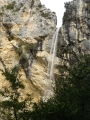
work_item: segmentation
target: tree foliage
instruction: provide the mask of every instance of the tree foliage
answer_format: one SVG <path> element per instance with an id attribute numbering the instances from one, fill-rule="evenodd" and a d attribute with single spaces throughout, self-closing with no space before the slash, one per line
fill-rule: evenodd
<path id="1" fill-rule="evenodd" d="M 5 76 L 6 80 L 10 82 L 10 86 L 8 88 L 7 86 L 3 88 L 5 89 L 1 90 L 0 89 L 0 94 L 3 98 L 2 102 L 1 100 L 0 103 L 0 114 L 1 112 L 0 118 L 4 120 L 23 120 L 22 117 L 23 119 L 23 114 L 21 113 L 24 113 L 28 111 L 28 108 L 31 104 L 31 99 L 30 95 L 27 94 L 26 99 L 23 99 L 23 98 L 20 92 L 19 93 L 20 88 L 22 91 L 24 88 L 24 86 L 20 80 L 20 76 L 22 76 L 18 74 L 19 68 L 15 66 L 15 67 L 10 70 L 6 68 L 5 68 L 4 72 L 3 70 L 1 70 L 3 75 Z M 26 117 L 27 119 L 27 116 Z"/>
<path id="2" fill-rule="evenodd" d="M 68 120 L 89 120 L 90 118 L 90 55 L 86 55 L 82 60 L 82 61 L 78 63 L 78 64 L 71 68 L 68 68 L 64 66 L 61 68 L 59 69 L 63 69 L 62 72 L 62 73 L 58 80 L 56 80 L 56 86 L 54 92 L 55 90 L 55 96 L 46 102 L 41 101 L 40 103 L 35 105 L 34 108 L 34 118 L 33 120 Z"/>
<path id="3" fill-rule="evenodd" d="M 3 120 L 13 120 L 11 119 L 20 120 L 89 120 L 90 118 L 90 55 L 85 55 L 81 62 L 71 68 L 69 68 L 65 66 L 60 67 L 61 74 L 59 78 L 56 81 L 56 86 L 54 89 L 54 93 L 55 93 L 53 97 L 46 101 L 40 100 L 40 102 L 31 104 L 31 101 L 29 96 L 28 98 L 30 99 L 19 102 L 20 97 L 20 93 L 18 93 L 17 88 L 21 86 L 18 85 L 16 83 L 14 89 L 11 89 L 15 92 L 13 93 L 7 90 L 9 89 L 4 89 L 4 92 L 1 91 L 0 94 L 2 94 L 4 96 L 9 94 L 6 93 L 10 92 L 9 97 L 10 98 L 1 102 L 1 106 L 2 114 L 7 116 L 7 119 L 4 118 Z M 26 109 L 27 107 L 26 105 L 29 100 L 30 104 L 30 107 L 32 104 L 32 110 L 28 109 Z M 8 77 L 7 79 L 14 78 L 12 77 Z M 8 72 L 10 73 L 8 76 L 14 72 Z M 15 85 L 13 84 L 11 83 L 11 86 Z M 6 73 L 3 74 L 6 76 Z M 2 109 L 4 108 L 5 110 Z M 7 97 L 9 96 L 5 96 Z M 15 76 L 15 73 L 14 74 Z M 17 76 L 16 77 L 17 79 Z"/>

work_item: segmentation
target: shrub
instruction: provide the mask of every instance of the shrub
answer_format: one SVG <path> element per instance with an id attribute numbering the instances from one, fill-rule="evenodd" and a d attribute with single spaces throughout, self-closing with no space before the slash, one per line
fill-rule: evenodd
<path id="1" fill-rule="evenodd" d="M 42 12 L 41 15 L 43 17 L 49 17 L 49 13 L 46 13 Z"/>
<path id="2" fill-rule="evenodd" d="M 40 8 L 43 6 L 40 4 L 37 6 Z"/>
<path id="3" fill-rule="evenodd" d="M 7 5 L 6 8 L 7 9 L 14 9 L 15 5 L 15 2 L 11 2 L 13 3 Z"/>

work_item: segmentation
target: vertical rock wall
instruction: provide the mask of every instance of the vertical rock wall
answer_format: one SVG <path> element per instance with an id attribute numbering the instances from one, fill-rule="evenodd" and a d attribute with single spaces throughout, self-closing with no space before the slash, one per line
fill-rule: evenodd
<path id="1" fill-rule="evenodd" d="M 67 65 L 71 65 L 72 66 L 74 64 L 79 61 L 79 59 L 80 55 L 89 54 L 90 54 L 90 0 L 74 0 L 70 2 L 68 2 L 65 4 L 66 10 L 64 14 L 63 20 L 63 24 L 60 31 L 59 36 L 59 41 L 58 54 L 57 52 L 58 56 L 62 59 L 62 64 L 67 63 Z"/>
<path id="2" fill-rule="evenodd" d="M 21 75 L 21 80 L 24 84 L 25 86 L 25 90 L 20 92 L 22 92 L 23 97 L 25 93 L 29 93 L 33 95 L 34 99 L 37 101 L 40 97 L 45 98 L 47 97 L 47 93 L 52 91 L 49 88 L 49 74 L 47 73 L 48 59 L 52 40 L 54 32 L 55 32 L 56 28 L 56 15 L 44 6 L 45 5 L 42 6 L 39 0 L 0 0 L 0 69 L 9 68 L 11 68 L 15 66 L 20 66 L 20 71 L 19 71 L 22 76 Z M 4 89 L 4 86 L 8 86 L 9 84 L 1 74 L 0 75 L 0 89 Z"/>
<path id="3" fill-rule="evenodd" d="M 20 91 L 24 97 L 25 93 L 30 93 L 35 100 L 36 101 L 41 97 L 45 99 L 50 97 L 50 94 L 52 94 L 49 75 L 47 71 L 48 64 L 51 60 L 50 50 L 53 36 L 55 32 L 56 28 L 56 15 L 44 6 L 42 6 L 39 0 L 0 0 L 0 69 L 9 68 L 11 68 L 15 66 L 20 66 L 20 71 L 18 72 L 22 75 L 20 80 L 24 83 L 25 87 L 25 91 Z M 77 62 L 79 61 L 79 56 L 83 54 L 89 54 L 90 52 L 90 0 L 74 0 L 65 4 L 66 10 L 64 14 L 63 20 L 63 24 L 59 32 L 59 40 L 58 44 L 57 55 L 58 57 L 55 58 L 55 64 L 57 68 L 58 68 L 58 64 L 59 65 L 66 64 L 71 66 Z M 1 74 L 0 75 L 0 89 L 4 89 L 4 86 L 8 86 L 9 84 Z M 57 69 L 55 69 L 54 72 L 55 74 L 58 73 L 58 69 Z"/>

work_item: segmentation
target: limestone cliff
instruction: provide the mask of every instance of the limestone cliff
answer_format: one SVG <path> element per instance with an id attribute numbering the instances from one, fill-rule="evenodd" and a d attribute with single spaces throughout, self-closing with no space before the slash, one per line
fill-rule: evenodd
<path id="1" fill-rule="evenodd" d="M 40 0 L 0 0 L 0 69 L 9 68 L 11 68 L 15 66 L 20 66 L 20 71 L 18 72 L 22 75 L 20 80 L 24 83 L 25 87 L 25 91 L 20 91 L 24 97 L 25 93 L 29 93 L 33 95 L 33 97 L 36 101 L 41 97 L 45 99 L 46 98 L 50 97 L 50 94 L 52 94 L 51 88 L 51 84 L 49 75 L 48 70 L 48 64 L 51 60 L 50 50 L 54 33 L 55 33 L 56 27 L 56 22 L 57 22 L 55 13 L 52 12 L 43 5 L 41 5 Z M 89 54 L 90 52 L 90 0 L 74 0 L 65 4 L 66 10 L 64 14 L 63 20 L 63 24 L 59 31 L 57 54 L 58 57 L 55 58 L 55 63 L 57 68 L 58 68 L 58 65 L 66 64 L 71 66 L 77 62 L 78 62 L 80 58 L 78 57 L 82 54 Z M 8 86 L 9 84 L 1 74 L 0 75 L 0 89 L 4 89 L 4 86 Z M 58 73 L 58 69 L 55 69 L 53 73 Z"/>
<path id="2" fill-rule="evenodd" d="M 83 55 L 86 54 L 90 54 L 90 0 L 74 0 L 70 2 L 68 2 L 65 4 L 66 10 L 64 14 L 63 20 L 63 24 L 60 30 L 59 37 L 59 42 L 58 53 L 57 53 L 60 58 L 61 58 L 62 62 L 62 64 L 67 63 L 67 65 L 73 66 L 72 65 L 79 61 L 79 56 L 83 54 Z"/>
<path id="3" fill-rule="evenodd" d="M 41 5 L 40 0 L 0 0 L 0 69 L 4 69 L 4 67 L 9 68 L 11 68 L 15 66 L 20 66 L 21 81 L 23 82 L 25 86 L 25 90 L 22 92 L 21 90 L 23 97 L 25 93 L 29 93 L 33 95 L 33 96 L 37 101 L 40 97 L 44 97 L 43 98 L 47 96 L 47 93 L 51 92 L 49 88 L 49 75 L 47 72 L 48 61 L 49 53 L 54 32 L 55 32 L 56 28 L 56 16 L 54 12 L 52 12 L 43 5 Z M 3 87 L 8 85 L 8 84 L 4 77 L 0 74 L 0 89 L 3 89 Z"/>

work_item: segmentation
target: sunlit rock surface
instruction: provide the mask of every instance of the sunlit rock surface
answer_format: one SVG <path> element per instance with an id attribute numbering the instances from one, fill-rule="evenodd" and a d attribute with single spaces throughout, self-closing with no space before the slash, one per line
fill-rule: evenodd
<path id="1" fill-rule="evenodd" d="M 23 97 L 25 93 L 27 93 L 32 94 L 34 99 L 37 101 L 40 97 L 44 98 L 48 98 L 47 93 L 51 92 L 49 88 L 49 75 L 47 71 L 48 64 L 48 60 L 52 40 L 54 34 L 56 29 L 56 22 L 57 22 L 55 13 L 48 9 L 43 5 L 44 6 L 41 5 L 40 0 L 0 0 L 0 69 L 9 68 L 11 68 L 15 66 L 20 66 L 21 70 L 20 68 L 21 79 L 25 86 L 25 90 L 22 93 Z M 9 84 L 1 74 L 0 75 L 0 89 L 1 89 Z"/>
<path id="2" fill-rule="evenodd" d="M 56 22 L 57 22 L 55 13 L 51 11 L 44 6 L 41 5 L 40 0 L 0 0 L 0 69 L 9 68 L 11 68 L 15 66 L 20 66 L 20 71 L 18 72 L 22 75 L 20 80 L 24 83 L 25 87 L 25 90 L 21 91 L 20 91 L 23 97 L 26 93 L 27 93 L 31 94 L 35 101 L 39 101 L 37 100 L 42 97 L 44 99 L 48 98 L 53 94 L 51 88 L 52 90 L 52 87 L 48 70 L 48 63 L 52 61 L 51 60 L 52 56 L 50 54 L 50 50 L 52 43 L 53 36 L 56 30 Z M 74 0 L 70 2 L 69 2 L 65 5 L 66 7 L 66 12 L 64 13 L 63 20 L 63 24 L 59 31 L 57 53 L 54 64 L 55 64 L 54 71 L 54 75 L 59 75 L 59 65 L 67 64 L 67 65 L 71 66 L 78 62 L 80 59 L 79 55 L 89 54 L 90 52 L 90 0 Z M 8 86 L 9 84 L 5 79 L 5 77 L 0 74 L 0 89 L 4 89 L 4 86 Z"/>

